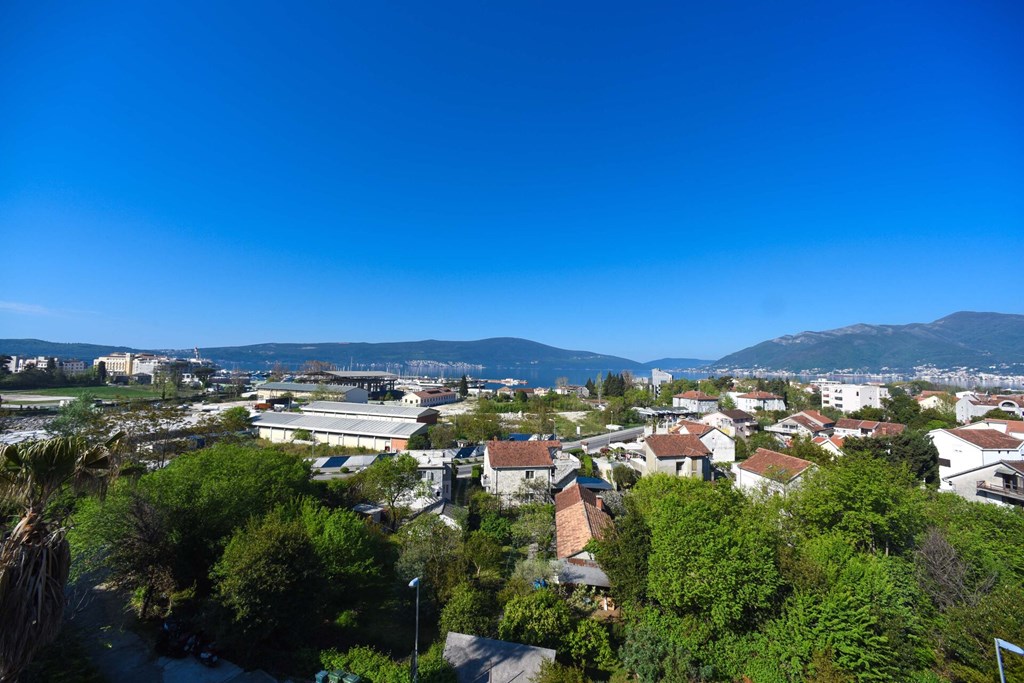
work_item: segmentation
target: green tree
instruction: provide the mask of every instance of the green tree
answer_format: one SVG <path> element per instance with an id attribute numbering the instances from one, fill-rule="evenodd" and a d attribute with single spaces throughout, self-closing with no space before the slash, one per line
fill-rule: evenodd
<path id="1" fill-rule="evenodd" d="M 399 553 L 395 568 L 396 573 L 404 580 L 408 581 L 415 577 L 421 577 L 423 590 L 427 599 L 435 605 L 441 605 L 449 599 L 455 587 L 464 581 L 467 574 L 468 564 L 464 555 L 461 534 L 447 525 L 437 515 L 421 515 L 399 529 L 394 537 Z"/>
<path id="2" fill-rule="evenodd" d="M 315 550 L 299 520 L 290 520 L 278 513 L 272 513 L 261 520 L 254 519 L 232 536 L 211 574 L 215 584 L 216 597 L 231 613 L 231 626 L 228 632 L 239 645 L 244 645 L 250 657 L 259 645 L 272 637 L 292 643 L 314 622 L 322 604 L 319 598 L 323 586 Z"/>
<path id="3" fill-rule="evenodd" d="M 613 527 L 604 538 L 596 543 L 596 557 L 610 580 L 612 593 L 620 604 L 626 605 L 643 603 L 646 599 L 648 570 L 651 545 L 651 532 L 639 508 L 639 504 L 633 494 L 624 496 L 625 514 L 617 517 Z"/>
<path id="4" fill-rule="evenodd" d="M 449 448 L 454 444 L 456 435 L 454 427 L 446 423 L 439 423 L 428 428 L 428 433 L 431 447 L 437 449 Z"/>
<path id="5" fill-rule="evenodd" d="M 80 396 L 68 402 L 59 409 L 57 417 L 52 420 L 49 425 L 49 430 L 58 435 L 69 438 L 74 437 L 81 437 L 92 443 L 104 440 L 108 437 L 111 426 L 102 411 L 95 406 L 96 399 L 94 395 L 85 393 Z"/>
<path id="6" fill-rule="evenodd" d="M 496 634 L 496 606 L 492 597 L 487 593 L 475 588 L 470 583 L 461 583 L 453 589 L 451 597 L 442 610 L 440 620 L 440 630 L 442 634 L 453 632 L 493 638 Z"/>
<path id="7" fill-rule="evenodd" d="M 107 372 L 106 365 L 105 361 L 98 361 L 96 368 L 96 376 L 98 381 L 101 385 L 106 384 L 107 378 Z"/>
<path id="8" fill-rule="evenodd" d="M 398 504 L 400 499 L 413 491 L 419 481 L 417 460 L 407 454 L 401 454 L 396 456 L 379 458 L 361 474 L 365 492 L 376 500 L 387 504 L 392 528 L 397 528 L 401 515 Z"/>
<path id="9" fill-rule="evenodd" d="M 70 549 L 66 537 L 66 517 L 60 507 L 50 507 L 50 503 L 68 486 L 103 488 L 111 471 L 109 448 L 114 442 L 92 447 L 81 437 L 59 437 L 48 440 L 16 445 L 0 444 L 0 507 L 7 505 L 18 511 L 19 519 L 12 529 L 0 528 L 0 638 L 0 681 L 15 680 L 40 648 L 52 641 L 60 630 L 65 602 L 65 588 L 70 566 Z"/>
<path id="10" fill-rule="evenodd" d="M 468 377 L 464 374 L 461 378 L 459 383 L 458 392 L 461 398 L 466 398 L 469 394 L 469 390 Z"/>
<path id="11" fill-rule="evenodd" d="M 651 550 L 649 558 L 648 594 L 662 605 L 682 614 L 699 614 L 716 626 L 723 627 L 737 624 L 770 606 L 781 584 L 775 552 L 777 540 L 772 522 L 755 513 L 746 497 L 729 486 L 712 486 L 703 481 L 657 475 L 643 478 L 635 490 L 648 497 L 644 515 L 651 530 Z M 700 576 L 700 581 L 682 580 L 687 576 Z"/>
<path id="12" fill-rule="evenodd" d="M 581 620 L 573 631 L 569 632 L 565 639 L 565 645 L 569 655 L 576 664 L 582 667 L 610 671 L 616 666 L 616 659 L 611 644 L 608 630 L 597 621 L 588 618 Z"/>
<path id="13" fill-rule="evenodd" d="M 886 421 L 904 424 L 911 427 L 915 426 L 921 410 L 919 404 L 911 397 L 904 392 L 894 392 L 890 397 L 882 400 L 883 409 L 885 413 Z"/>
<path id="14" fill-rule="evenodd" d="M 479 578 L 483 575 L 497 576 L 500 571 L 501 564 L 504 559 L 504 553 L 501 545 L 492 535 L 482 531 L 475 531 L 470 533 L 465 543 L 464 550 L 466 559 L 473 567 L 475 577 Z"/>
<path id="15" fill-rule="evenodd" d="M 638 472 L 632 467 L 625 465 L 615 465 L 612 470 L 612 478 L 615 484 L 621 489 L 630 489 L 636 484 L 640 477 Z"/>
<path id="16" fill-rule="evenodd" d="M 222 429 L 227 432 L 233 434 L 248 431 L 251 427 L 252 419 L 247 408 L 241 406 L 237 406 L 228 409 L 222 412 L 219 419 Z"/>
<path id="17" fill-rule="evenodd" d="M 915 478 L 930 485 L 938 485 L 938 450 L 924 431 L 906 430 L 903 433 L 862 438 L 849 438 L 844 441 L 844 452 L 848 454 L 855 452 L 871 456 L 898 466 L 904 464 Z"/>
<path id="18" fill-rule="evenodd" d="M 504 614 L 498 628 L 499 638 L 508 641 L 560 650 L 564 638 L 570 629 L 571 614 L 568 607 L 552 590 L 540 589 L 527 594 L 514 597 L 506 604 Z"/>
<path id="19" fill-rule="evenodd" d="M 842 534 L 858 548 L 868 551 L 898 551 L 907 547 L 922 526 L 921 500 L 914 489 L 915 479 L 905 466 L 896 467 L 863 452 L 854 451 L 845 455 L 830 466 L 805 475 L 803 483 L 791 500 L 790 511 L 804 533 L 811 532 L 821 534 L 834 530 Z"/>

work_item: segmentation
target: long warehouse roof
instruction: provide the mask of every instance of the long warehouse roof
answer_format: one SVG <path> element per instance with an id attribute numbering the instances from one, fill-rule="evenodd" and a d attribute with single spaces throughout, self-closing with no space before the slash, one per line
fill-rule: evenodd
<path id="1" fill-rule="evenodd" d="M 385 437 L 407 438 L 427 431 L 427 424 L 417 423 L 317 416 L 294 413 L 275 413 L 267 412 L 256 416 L 252 424 L 257 427 L 271 427 L 293 429 L 303 429 L 313 432 Z"/>
<path id="2" fill-rule="evenodd" d="M 349 385 L 323 384 L 281 382 L 268 382 L 255 387 L 256 389 L 309 392 L 314 392 L 320 389 L 328 392 L 337 393 L 343 393 L 360 388 Z"/>
<path id="3" fill-rule="evenodd" d="M 398 418 L 418 418 L 440 412 L 430 408 L 388 405 L 369 404 L 335 401 L 313 401 L 301 409 L 305 412 L 330 412 L 342 414 L 354 414 Z"/>

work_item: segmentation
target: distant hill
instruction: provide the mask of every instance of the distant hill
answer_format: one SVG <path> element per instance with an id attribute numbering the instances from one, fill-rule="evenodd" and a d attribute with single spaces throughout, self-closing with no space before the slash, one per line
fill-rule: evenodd
<path id="1" fill-rule="evenodd" d="M 221 365 L 251 369 L 268 369 L 279 363 L 294 369 L 311 360 L 325 361 L 340 367 L 385 369 L 389 366 L 407 365 L 418 361 L 425 365 L 476 365 L 513 371 L 518 369 L 548 372 L 582 370 L 648 372 L 650 367 L 676 368 L 703 365 L 709 362 L 692 359 L 664 359 L 645 364 L 630 359 L 587 351 L 563 349 L 524 339 L 504 337 L 470 341 L 427 340 L 410 342 L 372 343 L 271 343 L 226 347 L 201 347 L 201 353 Z M 192 349 L 141 349 L 85 344 L 61 344 L 32 339 L 0 339 L 0 353 L 19 355 L 53 355 L 91 359 L 107 353 L 128 351 L 166 353 L 179 356 L 192 356 Z"/>
<path id="2" fill-rule="evenodd" d="M 711 365 L 714 361 L 702 359 L 684 358 L 664 358 L 642 363 L 643 368 L 649 371 L 655 368 L 663 370 L 684 369 L 695 369 Z"/>
<path id="3" fill-rule="evenodd" d="M 820 332 L 804 332 L 772 339 L 724 357 L 713 364 L 715 368 L 754 368 L 791 371 L 817 371 L 840 370 L 875 372 L 884 370 L 907 371 L 916 366 L 931 365 L 941 368 L 987 369 L 992 367 L 1013 372 L 1024 372 L 1024 315 L 976 312 L 958 312 L 930 323 L 916 323 L 904 325 L 875 325 L 861 324 Z"/>

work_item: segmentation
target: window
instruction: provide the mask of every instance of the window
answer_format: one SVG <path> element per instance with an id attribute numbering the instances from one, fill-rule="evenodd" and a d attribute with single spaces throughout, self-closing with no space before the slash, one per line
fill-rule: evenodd
<path id="1" fill-rule="evenodd" d="M 535 471 L 529 470 L 525 472 L 525 477 L 526 479 L 530 479 L 534 478 Z"/>
<path id="2" fill-rule="evenodd" d="M 951 464 L 949 459 L 943 458 L 939 458 L 938 461 L 939 465 L 943 467 L 951 467 Z"/>

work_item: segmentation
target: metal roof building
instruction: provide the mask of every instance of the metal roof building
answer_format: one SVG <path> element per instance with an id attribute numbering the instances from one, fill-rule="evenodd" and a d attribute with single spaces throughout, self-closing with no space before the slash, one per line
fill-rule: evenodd
<path id="1" fill-rule="evenodd" d="M 309 415 L 294 413 L 268 413 L 257 415 L 253 421 L 253 426 L 258 429 L 260 437 L 278 443 L 292 441 L 297 430 L 308 430 L 314 442 L 340 446 L 366 448 L 378 451 L 395 451 L 407 448 L 409 438 L 414 435 L 426 433 L 428 426 L 422 423 Z"/>
<path id="2" fill-rule="evenodd" d="M 439 411 L 430 408 L 331 401 L 314 401 L 301 408 L 304 414 L 329 416 L 333 417 L 374 418 L 390 421 L 411 422 L 429 424 L 436 424 Z"/>
<path id="3" fill-rule="evenodd" d="M 301 397 L 319 392 L 326 392 L 343 398 L 347 402 L 367 403 L 368 397 L 367 390 L 353 385 L 301 383 L 291 382 L 267 382 L 256 387 L 259 399 L 277 398 L 287 393 L 291 394 L 296 397 Z"/>

